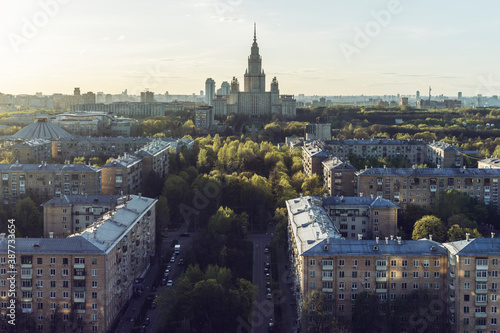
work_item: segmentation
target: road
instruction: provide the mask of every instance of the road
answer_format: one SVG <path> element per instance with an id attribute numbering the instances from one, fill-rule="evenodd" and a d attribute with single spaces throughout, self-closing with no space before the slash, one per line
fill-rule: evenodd
<path id="1" fill-rule="evenodd" d="M 183 257 L 183 251 L 186 251 L 193 239 L 194 233 L 190 232 L 190 237 L 180 237 L 181 233 L 186 232 L 188 226 L 184 225 L 176 231 L 164 233 L 161 249 L 157 250 L 157 255 L 150 266 L 146 275 L 144 284 L 145 290 L 140 296 L 130 299 L 129 303 L 126 307 L 119 323 L 114 332 L 127 333 L 131 332 L 136 328 L 141 327 L 143 323 L 138 321 L 138 319 L 143 319 L 139 317 L 140 311 L 143 306 L 149 306 L 149 302 L 146 301 L 148 294 L 160 294 L 163 288 L 169 288 L 160 286 L 156 289 L 154 285 L 159 270 L 163 271 L 165 265 L 161 263 L 161 256 L 168 251 L 173 240 L 176 239 L 181 246 L 181 253 L 177 257 L 175 263 L 169 263 L 171 273 L 168 279 L 174 280 L 183 272 L 183 267 L 178 267 L 178 260 Z M 156 332 L 160 321 L 161 306 L 159 304 L 156 309 L 152 309 L 148 308 L 143 318 L 150 318 L 150 325 L 146 327 L 145 332 Z M 133 323 L 128 319 L 133 318 Z"/>

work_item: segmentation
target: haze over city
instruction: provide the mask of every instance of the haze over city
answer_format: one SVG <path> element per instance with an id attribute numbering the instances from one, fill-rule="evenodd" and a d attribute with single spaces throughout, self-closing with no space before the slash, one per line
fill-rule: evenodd
<path id="1" fill-rule="evenodd" d="M 40 0 L 42 1 L 3 2 L 0 6 L 2 68 L 0 92 L 13 94 L 56 93 L 71 94 L 74 87 L 81 87 L 83 91 L 103 91 L 107 93 L 119 93 L 126 89 L 133 95 L 147 88 L 157 93 L 185 94 L 200 93 L 207 77 L 212 77 L 218 85 L 234 76 L 242 80 L 253 37 L 253 23 L 257 22 L 257 40 L 268 80 L 275 76 L 279 79 L 281 91 L 292 94 L 321 95 L 375 95 L 392 94 L 413 95 L 417 89 L 424 93 L 431 85 L 434 93 L 455 96 L 459 90 L 465 95 L 492 95 L 500 93 L 500 74 L 496 66 L 500 45 L 494 42 L 500 26 L 497 21 L 498 3 L 484 0 L 479 7 L 464 1 L 366 1 L 347 2 L 315 1 L 208 0 L 198 1 L 98 1 Z"/>

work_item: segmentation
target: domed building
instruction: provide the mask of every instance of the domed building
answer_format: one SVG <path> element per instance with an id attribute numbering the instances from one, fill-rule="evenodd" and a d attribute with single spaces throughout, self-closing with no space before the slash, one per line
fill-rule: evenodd
<path id="1" fill-rule="evenodd" d="M 72 137 L 72 135 L 63 129 L 47 121 L 47 118 L 37 118 L 36 122 L 22 129 L 16 133 L 11 136 L 12 139 L 19 140 L 44 139 L 50 140 L 67 137 Z"/>

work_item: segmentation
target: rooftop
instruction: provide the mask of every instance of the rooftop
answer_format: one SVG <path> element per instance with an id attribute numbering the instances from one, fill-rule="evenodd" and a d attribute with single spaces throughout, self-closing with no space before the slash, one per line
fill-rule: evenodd
<path id="1" fill-rule="evenodd" d="M 475 239 L 456 241 L 457 242 L 444 243 L 443 245 L 447 247 L 452 254 L 459 255 L 500 255 L 500 238 L 475 238 Z"/>
<path id="2" fill-rule="evenodd" d="M 345 162 L 340 159 L 336 157 L 333 157 L 329 159 L 322 162 L 322 163 L 324 167 L 330 169 L 328 170 L 337 169 L 341 169 L 346 170 L 344 169 L 354 170 L 358 170 L 347 161 Z"/>
<path id="3" fill-rule="evenodd" d="M 0 164 L 0 172 L 96 172 L 100 170 L 94 166 L 90 166 L 83 164 Z"/>
<path id="4" fill-rule="evenodd" d="M 460 168 L 389 168 L 368 168 L 370 169 L 361 170 L 355 173 L 359 176 L 393 176 L 416 177 L 467 177 L 465 176 L 474 177 L 500 177 L 500 169 L 490 169 Z"/>
<path id="5" fill-rule="evenodd" d="M 11 146 L 11 148 L 22 147 L 26 146 L 27 147 L 33 147 L 48 144 L 52 143 L 51 142 L 50 140 L 42 139 L 31 139 Z"/>
<path id="6" fill-rule="evenodd" d="M 435 141 L 429 144 L 430 147 L 439 148 L 445 150 L 459 150 L 458 148 L 453 145 L 450 144 L 442 141 Z"/>
<path id="7" fill-rule="evenodd" d="M 410 140 L 388 139 L 339 139 L 335 140 L 329 140 L 325 141 L 325 144 L 330 145 L 424 145 L 427 143 L 422 140 Z"/>
<path id="8" fill-rule="evenodd" d="M 321 200 L 322 200 L 323 206 L 357 206 L 385 208 L 398 208 L 398 206 L 390 201 L 381 197 L 346 197 L 343 196 L 339 197 L 316 197 Z"/>
<path id="9" fill-rule="evenodd" d="M 163 141 L 155 140 L 139 150 L 136 155 L 141 157 L 148 156 L 154 156 L 165 150 L 169 151 L 170 147 L 170 143 Z"/>
<path id="10" fill-rule="evenodd" d="M 335 238 L 323 239 L 301 255 L 308 256 L 325 255 L 325 253 L 329 255 L 356 256 L 378 256 L 382 258 L 384 256 L 406 256 L 410 257 L 427 256 L 446 256 L 447 252 L 444 246 L 437 242 L 426 239 L 416 240 L 400 240 L 396 239 L 390 240 L 380 239 L 377 243 L 377 240 L 348 240 Z"/>
<path id="11" fill-rule="evenodd" d="M 138 157 L 134 155 L 125 154 L 124 156 L 121 156 L 116 159 L 114 159 L 102 167 L 105 168 L 126 168 L 135 164 L 139 163 L 142 159 L 142 157 Z"/>
<path id="12" fill-rule="evenodd" d="M 38 121 L 22 129 L 16 133 L 11 136 L 12 139 L 20 139 L 24 140 L 35 139 L 55 139 L 65 137 L 71 137 L 72 135 L 66 131 L 59 127 L 53 124 L 48 122 L 44 119 L 39 119 Z"/>
<path id="13" fill-rule="evenodd" d="M 495 167 L 500 167 L 500 159 L 496 157 L 491 157 L 478 161 L 481 163 L 488 164 L 490 168 Z"/>
<path id="14" fill-rule="evenodd" d="M 117 195 L 61 195 L 63 196 L 53 198 L 46 202 L 41 205 L 44 206 L 70 206 L 76 204 L 107 204 L 114 205 L 118 204 L 119 200 L 118 199 L 123 196 Z"/>

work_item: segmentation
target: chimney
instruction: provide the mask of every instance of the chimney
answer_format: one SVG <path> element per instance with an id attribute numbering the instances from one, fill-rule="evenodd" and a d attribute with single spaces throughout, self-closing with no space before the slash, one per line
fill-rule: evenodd
<path id="1" fill-rule="evenodd" d="M 469 242 L 470 240 L 470 233 L 466 233 L 466 241 Z"/>
<path id="2" fill-rule="evenodd" d="M 432 241 L 432 234 L 429 234 L 429 240 Z"/>
<path id="3" fill-rule="evenodd" d="M 491 232 L 491 238 L 494 238 L 495 234 L 494 232 Z M 1 238 L 1 233 L 0 236 Z"/>
<path id="4" fill-rule="evenodd" d="M 300 198 L 304 197 L 303 196 L 303 193 L 300 193 Z"/>
<path id="5" fill-rule="evenodd" d="M 385 237 L 385 241 L 387 245 L 389 241 L 389 237 Z"/>
<path id="6" fill-rule="evenodd" d="M 358 234 L 358 240 L 362 240 L 363 239 L 363 235 L 362 234 Z"/>
<path id="7" fill-rule="evenodd" d="M 402 241 L 401 243 L 401 237 L 399 236 L 398 235 L 397 240 L 399 245 L 401 245 Z"/>
<path id="8" fill-rule="evenodd" d="M 390 235 L 390 239 L 391 241 L 394 240 L 394 235 Z"/>
<path id="9" fill-rule="evenodd" d="M 49 232 L 49 238 L 53 238 L 54 232 Z"/>
<path id="10" fill-rule="evenodd" d="M 380 237 L 376 236 L 376 244 L 380 243 L 379 242 L 379 238 Z"/>
<path id="11" fill-rule="evenodd" d="M 316 232 L 316 238 L 318 241 L 320 233 L 318 232 Z"/>

